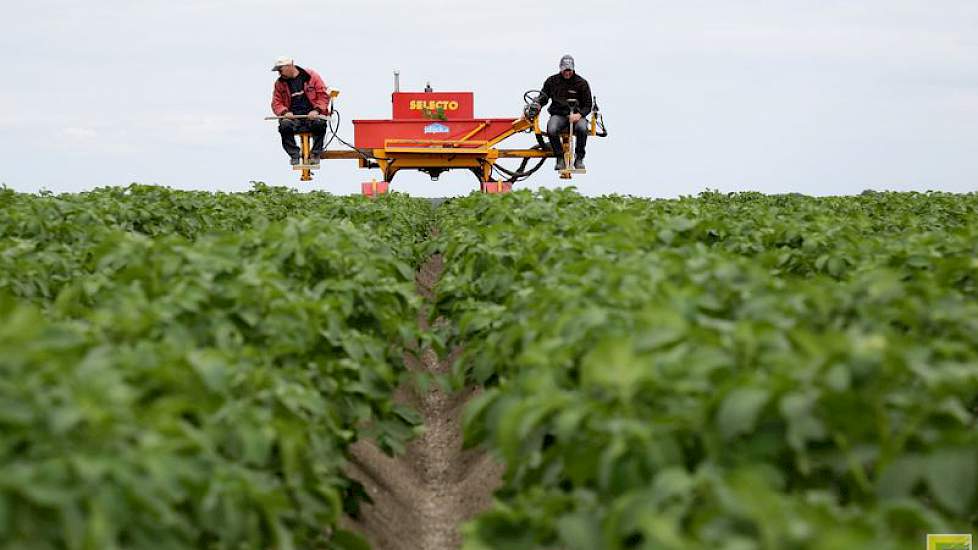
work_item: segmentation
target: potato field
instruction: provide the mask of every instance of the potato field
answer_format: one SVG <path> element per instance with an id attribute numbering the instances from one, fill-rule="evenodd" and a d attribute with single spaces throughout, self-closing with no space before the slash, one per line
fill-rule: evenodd
<path id="1" fill-rule="evenodd" d="M 0 192 L 0 550 L 262 550 L 462 547 L 468 550 L 723 549 L 727 550 L 923 548 L 925 534 L 978 531 L 978 194 L 873 193 L 844 197 L 711 193 L 671 200 L 582 196 L 570 189 L 452 198 L 438 204 L 396 193 L 371 199 L 256 185 L 246 193 L 193 192 L 137 185 L 72 194 Z M 359 464 L 365 444 L 396 464 L 439 430 L 454 430 L 417 405 L 429 392 L 465 396 L 461 406 L 440 411 L 458 422 L 457 451 L 468 465 L 483 455 L 499 472 L 485 475 L 484 498 L 437 533 L 426 530 L 424 503 L 391 512 L 381 491 L 395 482 Z M 412 458 L 413 472 L 427 470 L 423 460 Z M 444 494 L 436 484 L 418 495 Z"/>

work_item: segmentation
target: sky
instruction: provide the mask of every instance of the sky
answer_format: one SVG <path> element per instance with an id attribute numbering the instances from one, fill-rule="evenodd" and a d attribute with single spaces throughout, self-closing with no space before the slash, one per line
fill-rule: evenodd
<path id="1" fill-rule="evenodd" d="M 978 3 L 973 0 L 837 0 L 535 1 L 454 2 L 433 0 L 389 1 L 132 0 L 128 1 L 4 0 L 0 14 L 0 184 L 21 191 L 72 192 L 136 182 L 186 189 L 242 191 L 255 181 L 342 194 L 358 193 L 360 183 L 381 175 L 350 160 L 326 160 L 312 182 L 299 182 L 280 146 L 275 124 L 268 121 L 275 58 L 286 54 L 321 73 L 329 86 L 340 89 L 341 136 L 352 143 L 351 119 L 389 118 L 394 69 L 401 71 L 401 91 L 421 91 L 428 80 L 437 91 L 474 91 L 476 117 L 515 117 L 522 112 L 524 90 L 540 88 L 565 53 L 575 56 L 578 72 L 588 80 L 604 114 L 610 136 L 588 141 L 587 173 L 570 181 L 583 193 L 673 197 L 711 190 L 822 195 L 853 194 L 866 190 L 978 191 Z M 436 182 L 418 172 L 401 172 L 392 188 L 418 196 L 462 196 L 479 187 L 472 173 L 446 173 Z M 532 188 L 565 186 L 549 165 L 521 186 Z M 502 143 L 506 148 L 534 143 L 527 135 Z"/>

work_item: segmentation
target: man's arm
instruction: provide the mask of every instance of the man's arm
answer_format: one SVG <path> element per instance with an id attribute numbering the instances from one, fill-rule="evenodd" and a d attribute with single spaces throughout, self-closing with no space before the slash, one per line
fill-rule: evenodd
<path id="1" fill-rule="evenodd" d="M 549 101 L 553 93 L 553 86 L 552 79 L 548 77 L 545 81 L 542 87 L 540 95 L 538 96 L 537 103 L 539 103 L 541 107 L 545 106 Z"/>
<path id="2" fill-rule="evenodd" d="M 524 117 L 531 120 L 539 116 L 544 105 L 546 105 L 549 100 L 552 87 L 550 77 L 544 83 L 538 96 L 528 105 L 524 108 Z"/>
<path id="3" fill-rule="evenodd" d="M 582 80 L 582 85 L 580 91 L 582 95 L 579 105 L 579 110 L 582 115 L 587 116 L 591 112 L 593 105 L 593 97 L 587 80 Z"/>
<path id="4" fill-rule="evenodd" d="M 328 115 L 330 111 L 329 103 L 330 99 L 328 91 L 322 78 L 317 72 L 306 69 L 310 76 L 310 84 L 313 88 L 315 92 L 314 98 L 312 102 L 314 108 L 319 114 Z"/>
<path id="5" fill-rule="evenodd" d="M 273 86 L 273 92 L 271 106 L 273 113 L 277 116 L 284 116 L 288 111 L 288 107 L 283 101 L 278 91 L 277 86 Z"/>

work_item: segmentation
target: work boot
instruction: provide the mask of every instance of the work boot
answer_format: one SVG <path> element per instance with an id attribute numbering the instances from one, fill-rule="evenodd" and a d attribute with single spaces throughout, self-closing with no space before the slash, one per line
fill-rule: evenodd
<path id="1" fill-rule="evenodd" d="M 292 166 L 296 166 L 301 164 L 301 158 L 299 157 L 291 157 L 290 159 L 290 163 Z"/>
<path id="2" fill-rule="evenodd" d="M 310 165 L 318 167 L 320 164 L 320 154 L 315 153 L 311 153 L 309 157 L 309 163 Z"/>
<path id="3" fill-rule="evenodd" d="M 554 169 L 558 171 L 564 170 L 566 169 L 566 165 L 565 161 L 563 157 L 558 157 L 556 161 L 555 167 Z"/>
<path id="4" fill-rule="evenodd" d="M 583 158 L 579 157 L 576 157 L 574 163 L 574 169 L 578 170 L 582 170 L 586 168 L 583 162 Z"/>

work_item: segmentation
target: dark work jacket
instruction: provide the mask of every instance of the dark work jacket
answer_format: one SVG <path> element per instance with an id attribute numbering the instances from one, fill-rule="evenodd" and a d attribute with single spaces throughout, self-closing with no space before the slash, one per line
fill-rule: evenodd
<path id="1" fill-rule="evenodd" d="M 575 72 L 570 79 L 565 79 L 559 73 L 549 77 L 545 82 L 541 91 L 543 95 L 540 99 L 541 106 L 546 105 L 548 101 L 552 101 L 548 111 L 551 115 L 567 116 L 571 113 L 566 99 L 578 99 L 578 105 L 577 112 L 587 115 L 591 112 L 593 102 L 589 85 L 587 81 Z"/>

